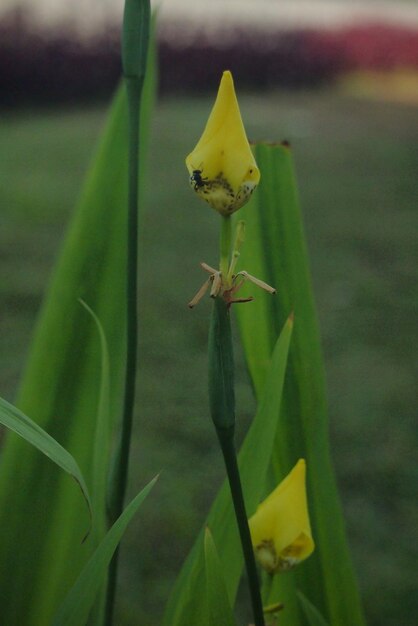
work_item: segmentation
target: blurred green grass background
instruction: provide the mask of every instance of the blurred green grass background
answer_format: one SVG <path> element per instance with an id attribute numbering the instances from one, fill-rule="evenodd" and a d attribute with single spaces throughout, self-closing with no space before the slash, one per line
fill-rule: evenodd
<path id="1" fill-rule="evenodd" d="M 414 590 L 418 549 L 413 537 L 418 526 L 416 449 L 417 445 L 416 414 L 418 278 L 417 230 L 418 108 L 361 100 L 326 90 L 312 92 L 276 93 L 239 97 L 250 139 L 289 140 L 293 148 L 321 326 L 328 382 L 332 446 L 352 550 L 371 626 L 414 626 L 418 612 L 418 599 Z M 186 304 L 205 278 L 197 263 L 217 264 L 218 218 L 189 189 L 183 158 L 198 140 L 211 105 L 210 99 L 169 99 L 159 102 L 154 116 L 149 167 L 147 205 L 141 227 L 140 292 L 140 359 L 136 426 L 131 467 L 131 492 L 158 471 L 164 470 L 156 492 L 124 541 L 118 624 L 146 626 L 157 623 L 171 586 L 224 474 L 208 413 L 206 385 L 206 347 L 210 302 L 204 301 L 192 312 Z M 0 123 L 0 302 L 0 375 L 2 396 L 13 399 L 42 295 L 106 115 L 104 106 L 90 108 L 25 110 L 4 115 Z M 255 406 L 241 354 L 237 344 L 239 437 L 245 432 Z"/>

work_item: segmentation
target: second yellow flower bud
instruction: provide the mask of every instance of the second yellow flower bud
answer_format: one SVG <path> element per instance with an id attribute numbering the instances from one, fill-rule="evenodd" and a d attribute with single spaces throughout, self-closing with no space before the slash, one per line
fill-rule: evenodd
<path id="1" fill-rule="evenodd" d="M 307 505 L 305 481 L 306 469 L 305 459 L 300 459 L 293 469 L 270 495 L 259 506 L 255 514 L 250 518 L 249 523 L 255 554 L 261 566 L 271 574 L 291 568 L 308 557 L 314 551 L 314 542 L 312 538 Z"/>

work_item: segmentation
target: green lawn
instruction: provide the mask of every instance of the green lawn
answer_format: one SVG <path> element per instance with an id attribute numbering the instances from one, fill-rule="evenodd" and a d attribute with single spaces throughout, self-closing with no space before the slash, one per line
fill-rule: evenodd
<path id="1" fill-rule="evenodd" d="M 333 452 L 353 552 L 371 626 L 414 626 L 418 612 L 418 598 L 414 592 L 418 549 L 412 538 L 418 524 L 416 450 L 418 437 L 415 425 L 418 333 L 417 323 L 418 231 L 416 174 L 418 170 L 418 111 L 412 108 L 353 100 L 331 92 L 251 95 L 240 99 L 249 136 L 254 139 L 289 140 L 293 146 L 320 317 L 327 370 Z M 156 496 L 125 540 L 118 624 L 152 626 L 158 619 L 173 580 L 222 478 L 223 470 L 208 413 L 206 389 L 206 346 L 209 303 L 205 300 L 192 312 L 185 305 L 203 281 L 198 261 L 216 262 L 218 217 L 190 192 L 183 159 L 199 136 L 210 107 L 209 100 L 168 99 L 159 104 L 154 118 L 147 209 L 142 225 L 140 305 L 141 321 L 139 395 L 132 465 L 132 491 L 162 468 L 163 473 Z M 104 108 L 32 111 L 3 115 L 0 125 L 0 394 L 12 400 L 42 294 L 106 114 Z M 237 393 L 241 436 L 253 414 L 254 403 L 239 349 Z"/>

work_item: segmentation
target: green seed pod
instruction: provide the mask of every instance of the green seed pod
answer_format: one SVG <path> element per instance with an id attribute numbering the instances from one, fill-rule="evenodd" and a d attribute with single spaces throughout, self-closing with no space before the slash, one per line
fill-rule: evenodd
<path id="1" fill-rule="evenodd" d="M 125 4 L 122 34 L 122 65 L 125 78 L 143 80 L 145 75 L 148 48 L 149 42 L 150 20 L 150 0 L 126 0 Z"/>
<path id="2" fill-rule="evenodd" d="M 233 428 L 235 424 L 234 368 L 233 353 L 230 319 L 227 304 L 221 297 L 215 298 L 209 334 L 209 400 L 212 419 L 217 429 L 225 430 Z"/>

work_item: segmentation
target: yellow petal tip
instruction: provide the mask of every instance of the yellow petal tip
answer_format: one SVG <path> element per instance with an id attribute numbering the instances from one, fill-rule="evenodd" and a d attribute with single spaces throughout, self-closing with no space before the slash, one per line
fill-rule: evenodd
<path id="1" fill-rule="evenodd" d="M 305 478 L 306 478 L 306 461 L 300 458 L 291 471 L 270 495 L 259 506 L 255 514 L 250 518 L 249 523 L 251 534 L 256 556 L 261 566 L 271 573 L 291 568 L 308 557 L 314 550 L 307 505 Z"/>

